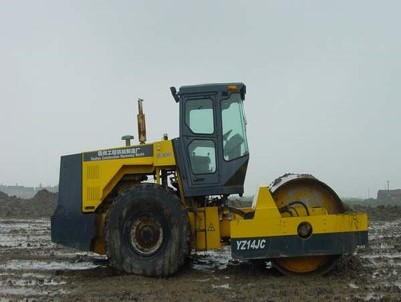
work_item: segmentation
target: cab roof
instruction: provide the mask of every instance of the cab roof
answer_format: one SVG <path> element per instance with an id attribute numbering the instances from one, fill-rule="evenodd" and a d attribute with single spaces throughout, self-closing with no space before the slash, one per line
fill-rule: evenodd
<path id="1" fill-rule="evenodd" d="M 240 91 L 245 88 L 245 84 L 241 82 L 236 82 L 238 83 L 213 83 L 209 84 L 191 85 L 181 86 L 179 89 L 178 94 L 187 94 L 198 93 L 213 92 L 230 91 L 230 87 L 234 87 L 237 86 L 238 91 Z"/>

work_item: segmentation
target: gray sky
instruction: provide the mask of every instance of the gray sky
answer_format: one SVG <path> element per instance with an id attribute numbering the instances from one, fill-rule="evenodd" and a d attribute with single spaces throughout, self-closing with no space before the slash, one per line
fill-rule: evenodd
<path id="1" fill-rule="evenodd" d="M 19 184 L 28 186 L 55 185 L 58 181 L 60 155 L 122 145 L 120 137 L 125 134 L 136 134 L 136 98 L 144 97 L 149 141 L 159 140 L 166 131 L 171 138 L 178 136 L 178 107 L 170 95 L 169 87 L 214 82 L 244 81 L 247 85 L 246 108 L 251 159 L 246 182 L 246 194 L 252 195 L 260 182 L 269 182 L 286 172 L 311 173 L 327 183 L 343 197 L 376 197 L 377 189 L 383 189 L 389 179 L 391 188 L 401 188 L 401 142 L 400 137 L 401 115 L 400 84 L 401 68 L 400 1 L 207 1 L 7 1 L 0 1 L 0 124 L 1 130 L 0 183 L 10 185 Z"/>

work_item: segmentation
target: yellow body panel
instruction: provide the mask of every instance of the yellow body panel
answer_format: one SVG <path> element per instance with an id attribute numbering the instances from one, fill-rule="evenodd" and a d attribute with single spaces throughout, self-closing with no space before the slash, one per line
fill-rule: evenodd
<path id="1" fill-rule="evenodd" d="M 97 227 L 96 230 L 96 237 L 94 238 L 92 242 L 92 246 L 91 250 L 96 253 L 101 254 L 106 254 L 105 246 L 104 241 L 104 230 L 106 215 L 106 213 L 98 213 L 100 214 L 96 214 L 95 222 Z"/>
<path id="2" fill-rule="evenodd" d="M 231 238 L 267 237 L 293 235 L 297 235 L 297 228 L 301 222 L 309 222 L 312 226 L 313 230 L 313 234 L 336 233 L 366 231 L 367 229 L 367 215 L 365 214 L 355 213 L 357 214 L 338 214 L 294 217 L 288 217 L 277 219 L 272 219 L 268 221 L 264 221 L 257 218 L 245 220 L 243 219 L 236 219 L 231 222 Z"/>
<path id="3" fill-rule="evenodd" d="M 231 233 L 230 226 L 230 220 L 229 220 L 226 218 L 224 216 L 222 220 L 220 220 L 220 233 L 222 238 L 229 238 L 230 236 L 230 231 Z"/>
<path id="4" fill-rule="evenodd" d="M 205 208 L 197 208 L 197 213 L 195 216 L 194 212 L 189 212 L 189 216 L 191 227 L 193 239 L 193 247 L 195 250 L 202 251 L 213 249 L 221 248 L 221 234 L 218 211 L 218 207 L 207 207 Z"/>
<path id="5" fill-rule="evenodd" d="M 140 145 L 93 151 L 82 154 L 82 212 L 94 212 L 104 199 L 124 176 L 130 174 L 155 174 L 159 167 L 174 169 L 176 164 L 171 140 L 163 140 L 152 144 Z M 141 150 L 147 150 L 147 153 L 140 154 Z M 123 156 L 131 156 L 126 158 Z M 156 176 L 160 182 L 158 175 Z"/>
<path id="6" fill-rule="evenodd" d="M 311 216 L 291 217 L 282 217 L 276 206 L 268 188 L 266 187 L 261 187 L 256 198 L 255 214 L 253 219 L 244 219 L 238 215 L 231 221 L 230 230 L 230 238 L 268 237 L 292 235 L 297 235 L 297 231 L 298 225 L 302 222 L 309 222 L 312 226 L 313 230 L 313 234 L 336 233 L 349 232 L 367 231 L 367 215 L 358 213 L 334 214 L 326 215 L 324 209 L 311 209 Z"/>

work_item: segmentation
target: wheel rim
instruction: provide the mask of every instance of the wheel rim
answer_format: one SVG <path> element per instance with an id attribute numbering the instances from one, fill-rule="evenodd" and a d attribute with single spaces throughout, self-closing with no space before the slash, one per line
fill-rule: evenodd
<path id="1" fill-rule="evenodd" d="M 133 221 L 130 232 L 130 240 L 131 244 L 135 251 L 142 255 L 147 256 L 154 254 L 162 245 L 164 236 L 163 232 L 163 228 L 160 222 L 154 217 L 138 217 Z"/>
<path id="2" fill-rule="evenodd" d="M 292 257 L 284 258 L 279 258 L 274 260 L 275 267 L 281 272 L 285 274 L 309 274 L 313 273 L 324 274 L 332 270 L 337 263 L 340 258 L 340 255 L 322 255 L 320 256 Z"/>
<path id="3" fill-rule="evenodd" d="M 297 177 L 293 175 L 289 175 L 288 181 L 283 177 L 279 180 L 280 185 L 273 187 L 272 194 L 277 207 L 282 208 L 295 201 L 300 201 L 309 207 L 321 207 L 325 208 L 328 214 L 338 214 L 344 212 L 344 208 L 340 198 L 332 189 L 312 176 L 308 175 L 300 175 Z M 340 258 L 340 255 L 318 255 L 316 256 L 292 257 L 278 258 L 274 260 L 275 265 L 278 270 L 284 273 L 306 274 L 311 273 L 326 273 L 332 269 Z M 307 216 L 306 212 L 301 208 L 296 212 L 301 216 Z M 281 216 L 286 217 L 290 216 L 286 211 Z"/>

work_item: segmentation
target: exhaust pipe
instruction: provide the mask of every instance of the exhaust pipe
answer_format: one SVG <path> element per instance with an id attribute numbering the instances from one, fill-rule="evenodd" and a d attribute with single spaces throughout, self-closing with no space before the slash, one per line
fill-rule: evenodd
<path id="1" fill-rule="evenodd" d="M 143 99 L 139 98 L 138 99 L 138 112 L 137 116 L 138 130 L 138 136 L 140 144 L 145 144 L 146 142 L 146 128 L 145 115 L 143 112 Z"/>

